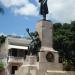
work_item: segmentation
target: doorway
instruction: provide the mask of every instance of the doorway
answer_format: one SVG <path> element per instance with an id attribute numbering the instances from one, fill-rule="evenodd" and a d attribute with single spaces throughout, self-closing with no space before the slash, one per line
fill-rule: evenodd
<path id="1" fill-rule="evenodd" d="M 16 70 L 18 69 L 18 66 L 12 66 L 11 70 L 11 74 L 14 75 Z"/>

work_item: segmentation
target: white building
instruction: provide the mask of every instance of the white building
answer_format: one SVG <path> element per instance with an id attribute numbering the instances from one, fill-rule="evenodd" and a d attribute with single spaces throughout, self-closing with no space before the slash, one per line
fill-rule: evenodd
<path id="1" fill-rule="evenodd" d="M 16 70 L 22 65 L 24 60 L 25 60 L 27 52 L 28 52 L 28 46 L 31 41 L 32 40 L 28 40 L 28 39 L 15 36 L 7 36 L 6 40 L 5 41 L 2 45 L 0 49 L 0 57 L 3 61 L 4 63 L 5 61 L 5 68 L 9 68 L 8 69 L 10 73 L 10 74 L 14 74 L 15 73 L 15 69 Z"/>

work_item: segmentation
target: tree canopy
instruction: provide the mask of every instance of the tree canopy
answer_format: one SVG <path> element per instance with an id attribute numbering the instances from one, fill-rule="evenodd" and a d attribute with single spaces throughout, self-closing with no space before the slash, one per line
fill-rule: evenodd
<path id="1" fill-rule="evenodd" d="M 4 65 L 2 61 L 0 59 L 0 70 L 1 72 L 4 68 Z"/>
<path id="2" fill-rule="evenodd" d="M 53 26 L 53 45 L 54 49 L 59 51 L 60 58 L 60 62 L 68 61 L 66 62 L 74 66 L 75 64 L 75 21 L 72 21 L 70 24 L 66 23 L 62 24 L 58 23 L 55 23 Z"/>
<path id="3" fill-rule="evenodd" d="M 0 47 L 1 45 L 1 44 L 5 42 L 5 40 L 6 36 L 2 35 L 0 37 Z"/>

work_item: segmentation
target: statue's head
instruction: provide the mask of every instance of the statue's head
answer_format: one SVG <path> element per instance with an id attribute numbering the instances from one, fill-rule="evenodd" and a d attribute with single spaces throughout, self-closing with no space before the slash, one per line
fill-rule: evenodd
<path id="1" fill-rule="evenodd" d="M 35 30 L 34 35 L 35 37 L 39 36 L 38 32 L 36 31 Z"/>

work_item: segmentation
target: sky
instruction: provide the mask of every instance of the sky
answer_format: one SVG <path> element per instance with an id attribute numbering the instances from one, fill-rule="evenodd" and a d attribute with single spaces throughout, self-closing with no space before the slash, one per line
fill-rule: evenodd
<path id="1" fill-rule="evenodd" d="M 26 28 L 29 28 L 31 32 L 34 32 L 35 31 L 35 27 L 37 22 L 43 18 L 41 17 L 43 16 L 39 15 L 40 3 L 38 1 L 40 0 L 0 0 L 0 6 L 3 7 L 5 12 L 4 15 L 0 15 L 0 35 L 4 34 L 7 35 L 18 35 L 23 36 L 27 35 Z M 47 1 L 49 12 L 47 16 L 47 19 L 52 21 L 54 23 L 58 22 L 65 23 L 65 22 L 69 23 L 74 20 L 75 20 L 75 0 L 49 0 Z"/>

